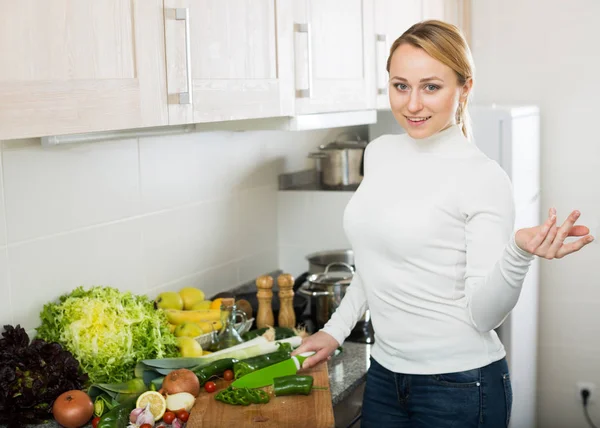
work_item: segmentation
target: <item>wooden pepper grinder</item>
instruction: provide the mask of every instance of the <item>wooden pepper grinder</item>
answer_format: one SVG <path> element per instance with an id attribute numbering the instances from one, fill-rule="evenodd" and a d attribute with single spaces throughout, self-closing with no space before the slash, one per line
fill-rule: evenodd
<path id="1" fill-rule="evenodd" d="M 272 289 L 273 285 L 273 278 L 268 275 L 264 275 L 257 278 L 255 282 L 257 287 L 257 297 L 259 304 L 256 320 L 256 324 L 258 329 L 266 327 L 274 326 L 274 317 L 272 309 L 272 301 L 273 293 Z"/>
<path id="2" fill-rule="evenodd" d="M 296 324 L 296 319 L 293 307 L 293 299 L 294 293 L 293 289 L 294 283 L 294 279 L 292 275 L 288 274 L 282 274 L 278 276 L 277 283 L 279 287 L 279 298 L 280 306 L 278 318 L 278 325 L 281 327 L 285 327 L 294 328 Z"/>

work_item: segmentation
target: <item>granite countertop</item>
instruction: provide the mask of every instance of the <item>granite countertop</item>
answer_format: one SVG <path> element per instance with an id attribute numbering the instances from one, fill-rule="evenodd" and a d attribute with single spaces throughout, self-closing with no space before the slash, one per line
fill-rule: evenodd
<path id="1" fill-rule="evenodd" d="M 362 383 L 366 381 L 366 374 L 370 364 L 370 358 L 371 345 L 348 342 L 343 343 L 343 352 L 329 361 L 328 366 L 330 385 L 332 400 L 334 407 L 348 396 Z"/>
<path id="2" fill-rule="evenodd" d="M 333 406 L 338 404 L 348 396 L 362 383 L 366 381 L 366 375 L 370 362 L 369 360 L 371 345 L 362 344 L 349 342 L 345 342 L 343 346 L 343 352 L 337 356 L 332 358 L 328 363 L 329 379 Z M 38 425 L 29 425 L 30 428 L 62 428 L 54 420 L 47 423 Z M 90 424 L 83 428 L 91 428 Z M 6 426 L 0 425 L 1 428 Z"/>

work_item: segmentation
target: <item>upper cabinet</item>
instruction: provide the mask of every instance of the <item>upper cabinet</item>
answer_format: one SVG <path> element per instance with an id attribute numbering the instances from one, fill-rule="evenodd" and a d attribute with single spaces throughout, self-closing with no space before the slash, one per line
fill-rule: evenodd
<path id="1" fill-rule="evenodd" d="M 7 139 L 82 133 L 186 124 L 212 123 L 213 130 L 226 121 L 279 117 L 296 123 L 292 129 L 309 129 L 370 123 L 375 109 L 389 109 L 386 63 L 391 44 L 411 25 L 423 19 L 437 18 L 460 25 L 468 21 L 467 0 L 101 0 L 95 1 L 45 0 L 0 0 L 0 140 Z"/>
<path id="2" fill-rule="evenodd" d="M 451 23 L 461 28 L 463 23 L 463 6 L 464 0 L 422 0 L 423 4 L 423 20 L 433 19 L 437 19 Z"/>
<path id="3" fill-rule="evenodd" d="M 292 46 L 293 29 L 291 0 L 164 0 L 164 7 L 169 120 L 169 124 L 196 123 L 293 115 Z"/>
<path id="4" fill-rule="evenodd" d="M 0 0 L 0 140 L 5 139 L 164 125 L 168 123 L 165 76 L 163 6 L 162 0 L 112 0 L 90 1 L 50 0 Z"/>
<path id="5" fill-rule="evenodd" d="M 374 62 L 374 33 L 373 0 L 294 0 L 294 35 L 293 39 L 295 114 L 303 114 L 375 109 L 375 95 L 372 90 L 375 79 L 374 71 L 371 66 Z"/>
<path id="6" fill-rule="evenodd" d="M 376 82 L 376 86 L 371 89 L 376 92 L 377 99 L 377 109 L 389 109 L 388 83 L 389 79 L 388 73 L 386 69 L 387 61 L 390 51 L 391 45 L 403 32 L 422 19 L 422 0 L 375 0 L 375 38 L 370 41 L 375 44 L 376 50 L 375 62 Z"/>
<path id="7" fill-rule="evenodd" d="M 386 69 L 387 61 L 392 43 L 405 31 L 420 20 L 436 19 L 451 23 L 459 27 L 469 41 L 469 16 L 468 12 L 469 0 L 374 0 L 375 43 L 376 49 L 375 61 L 376 86 L 373 90 L 377 93 L 377 109 L 386 110 L 390 108 L 389 99 L 389 75 Z"/>

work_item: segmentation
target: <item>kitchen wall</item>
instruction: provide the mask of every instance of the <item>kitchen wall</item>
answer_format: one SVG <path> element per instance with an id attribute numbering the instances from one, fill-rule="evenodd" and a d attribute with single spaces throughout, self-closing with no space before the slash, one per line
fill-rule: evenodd
<path id="1" fill-rule="evenodd" d="M 357 131 L 355 127 L 305 132 L 262 131 L 258 132 L 207 132 L 173 136 L 42 147 L 38 139 L 3 141 L 1 147 L 2 167 L 0 195 L 0 300 L 4 303 L 0 316 L 1 323 L 20 324 L 28 330 L 36 327 L 43 304 L 78 286 L 107 285 L 153 296 L 164 289 L 176 289 L 188 285 L 201 287 L 208 296 L 278 268 L 277 215 L 278 174 L 313 167 L 313 161 L 306 157 L 309 152 L 344 131 Z"/>
<path id="2" fill-rule="evenodd" d="M 600 2 L 596 0 L 574 0 L 567 2 L 560 0 L 492 0 L 488 1 L 472 1 L 473 49 L 477 70 L 474 102 L 480 103 L 535 103 L 541 106 L 542 172 L 542 210 L 556 206 L 561 222 L 572 209 L 582 210 L 580 223 L 592 226 L 597 240 L 583 251 L 561 260 L 541 261 L 539 358 L 538 389 L 538 428 L 588 427 L 575 388 L 576 381 L 592 381 L 600 388 L 600 277 L 598 268 L 600 260 L 600 140 L 598 136 L 598 120 L 600 61 L 598 43 L 600 39 Z M 590 409 L 591 419 L 600 425 L 600 392 L 599 388 Z"/>

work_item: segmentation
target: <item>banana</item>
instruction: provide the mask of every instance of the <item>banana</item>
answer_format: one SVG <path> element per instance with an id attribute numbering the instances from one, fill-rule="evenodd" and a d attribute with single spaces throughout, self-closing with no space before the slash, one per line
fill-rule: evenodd
<path id="1" fill-rule="evenodd" d="M 171 333 L 175 333 L 174 332 L 177 326 L 173 324 L 169 323 L 168 322 L 168 326 Z"/>
<path id="2" fill-rule="evenodd" d="M 220 321 L 221 313 L 220 309 L 208 310 L 186 310 L 164 309 L 166 315 L 168 320 L 172 324 L 177 325 L 181 324 L 185 322 L 194 322 L 198 323 L 204 321 Z"/>

